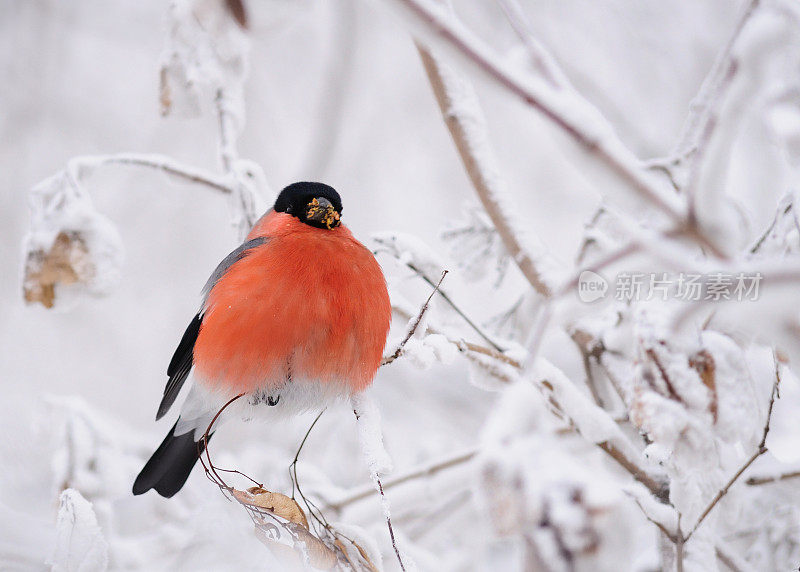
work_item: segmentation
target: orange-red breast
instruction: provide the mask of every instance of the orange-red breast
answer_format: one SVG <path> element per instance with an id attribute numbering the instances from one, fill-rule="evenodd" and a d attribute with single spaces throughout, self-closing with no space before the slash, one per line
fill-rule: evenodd
<path id="1" fill-rule="evenodd" d="M 171 407 L 189 374 L 194 381 L 175 425 L 138 475 L 132 493 L 139 495 L 152 488 L 167 498 L 182 488 L 202 450 L 200 440 L 212 418 L 229 399 L 245 393 L 222 417 L 281 416 L 324 407 L 330 400 L 364 390 L 371 384 L 381 360 L 391 320 L 391 309 L 385 279 L 375 258 L 340 221 L 342 206 L 338 192 L 322 183 L 300 182 L 288 186 L 280 193 L 273 208 L 256 223 L 245 241 L 219 264 L 205 285 L 202 306 L 184 334 L 167 370 L 169 378 L 156 419 L 160 419 Z"/>

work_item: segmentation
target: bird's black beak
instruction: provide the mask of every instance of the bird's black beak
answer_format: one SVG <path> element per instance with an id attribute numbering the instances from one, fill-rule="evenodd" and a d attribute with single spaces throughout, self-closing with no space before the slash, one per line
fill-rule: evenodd
<path id="1" fill-rule="evenodd" d="M 305 214 L 306 221 L 314 223 L 314 226 L 330 229 L 337 228 L 340 224 L 340 215 L 336 210 L 332 203 L 327 199 L 323 197 L 316 197 L 306 205 Z"/>

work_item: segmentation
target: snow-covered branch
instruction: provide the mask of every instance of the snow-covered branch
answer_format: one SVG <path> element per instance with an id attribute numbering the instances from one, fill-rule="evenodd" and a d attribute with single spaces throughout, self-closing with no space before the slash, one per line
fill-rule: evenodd
<path id="1" fill-rule="evenodd" d="M 610 201 L 627 206 L 636 206 L 630 203 L 630 193 L 659 211 L 678 228 L 683 235 L 718 255 L 722 254 L 710 238 L 702 233 L 687 217 L 686 205 L 669 190 L 663 188 L 641 163 L 622 143 L 604 119 L 588 102 L 573 91 L 554 90 L 536 78 L 522 74 L 501 58 L 484 42 L 463 25 L 447 10 L 426 0 L 397 0 L 398 4 L 412 16 L 426 43 L 431 43 L 483 73 L 537 110 L 570 138 L 583 152 L 585 157 L 600 168 L 609 184 L 601 186 L 602 194 Z M 625 190 L 617 193 L 616 187 Z"/>
<path id="2" fill-rule="evenodd" d="M 465 79 L 460 77 L 451 69 L 447 68 L 427 49 L 418 44 L 418 50 L 441 112 L 474 188 L 484 208 L 494 224 L 508 252 L 532 287 L 543 296 L 548 297 L 552 294 L 554 270 L 557 266 L 539 239 L 528 228 L 525 232 L 526 238 L 524 247 L 520 226 L 512 222 L 512 210 L 504 203 L 505 185 L 497 170 L 496 161 L 489 145 L 485 121 L 475 92 Z"/>

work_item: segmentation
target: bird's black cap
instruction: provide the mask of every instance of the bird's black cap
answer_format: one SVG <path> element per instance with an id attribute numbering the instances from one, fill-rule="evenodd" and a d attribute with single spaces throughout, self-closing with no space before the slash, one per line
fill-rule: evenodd
<path id="1" fill-rule="evenodd" d="M 284 188 L 279 195 L 275 203 L 274 208 L 275 212 L 284 212 L 298 217 L 302 216 L 303 211 L 308 204 L 315 198 L 324 198 L 330 201 L 336 212 L 341 214 L 343 209 L 340 195 L 335 189 L 328 185 L 316 182 L 296 182 Z"/>

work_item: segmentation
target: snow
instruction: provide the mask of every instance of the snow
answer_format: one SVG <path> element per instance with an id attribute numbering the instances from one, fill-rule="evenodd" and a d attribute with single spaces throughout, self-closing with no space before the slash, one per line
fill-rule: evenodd
<path id="1" fill-rule="evenodd" d="M 593 443 L 600 443 L 606 441 L 619 441 L 623 443 L 628 442 L 611 417 L 603 410 L 591 402 L 589 397 L 583 393 L 566 377 L 564 373 L 544 358 L 538 358 L 534 365 L 532 376 L 539 384 L 545 387 L 547 392 L 551 392 L 556 401 L 561 407 L 566 415 L 576 426 L 580 434 Z"/>
<path id="2" fill-rule="evenodd" d="M 52 560 L 52 571 L 57 572 L 89 572 L 106 570 L 108 566 L 108 545 L 102 533 L 91 505 L 79 492 L 73 489 L 67 489 L 62 492 L 56 525 L 57 537 L 55 550 Z"/>
<path id="3" fill-rule="evenodd" d="M 371 478 L 374 480 L 392 471 L 392 462 L 383 444 L 383 434 L 381 428 L 381 415 L 377 404 L 366 391 L 351 396 L 351 402 L 357 418 L 359 441 Z"/>

